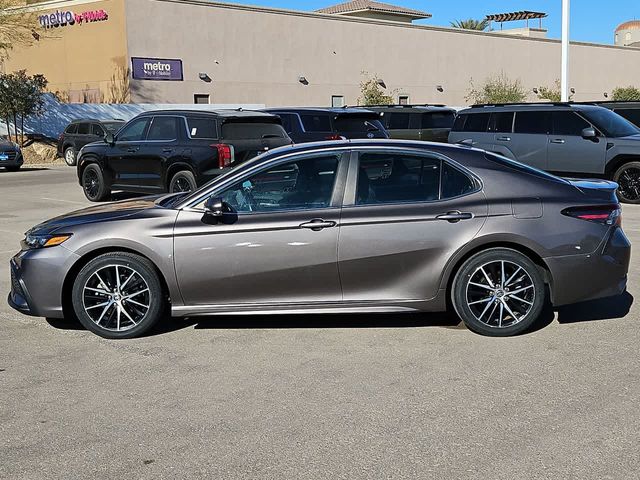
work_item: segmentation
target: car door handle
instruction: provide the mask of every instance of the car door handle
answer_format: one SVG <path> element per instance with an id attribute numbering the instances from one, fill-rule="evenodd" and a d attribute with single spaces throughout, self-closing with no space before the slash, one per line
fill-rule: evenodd
<path id="1" fill-rule="evenodd" d="M 314 231 L 319 231 L 325 228 L 335 227 L 336 222 L 330 221 L 325 221 L 322 219 L 314 219 L 310 221 L 300 224 L 299 227 L 302 228 L 312 229 Z"/>
<path id="2" fill-rule="evenodd" d="M 551 138 L 550 143 L 557 144 L 564 144 L 565 142 L 565 140 L 563 139 L 552 139 Z"/>
<path id="3" fill-rule="evenodd" d="M 130 153 L 134 153 L 138 151 L 139 147 L 131 147 L 127 149 L 127 152 Z"/>
<path id="4" fill-rule="evenodd" d="M 505 136 L 501 136 L 496 138 L 498 139 L 496 140 L 501 141 L 511 141 L 511 137 Z"/>
<path id="5" fill-rule="evenodd" d="M 452 211 L 445 214 L 441 214 L 435 217 L 438 220 L 444 220 L 453 223 L 459 222 L 461 220 L 473 219 L 473 213 L 454 211 Z"/>
<path id="6" fill-rule="evenodd" d="M 174 150 L 171 148 L 163 148 L 162 151 L 162 153 L 170 153 Z"/>

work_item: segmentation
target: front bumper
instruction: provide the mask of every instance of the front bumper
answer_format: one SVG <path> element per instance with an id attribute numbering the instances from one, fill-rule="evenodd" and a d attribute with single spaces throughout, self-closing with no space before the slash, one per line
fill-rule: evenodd
<path id="1" fill-rule="evenodd" d="M 591 254 L 551 257 L 544 259 L 551 272 L 551 301 L 554 306 L 558 306 L 622 294 L 626 290 L 627 278 L 631 253 L 631 244 L 621 228 L 616 227 L 609 234 L 608 238 L 600 248 Z"/>
<path id="2" fill-rule="evenodd" d="M 19 151 L 11 151 L 9 152 L 0 152 L 0 155 L 7 155 L 8 158 L 5 160 L 0 160 L 0 167 L 19 167 L 23 165 L 24 161 L 22 153 Z"/>
<path id="3" fill-rule="evenodd" d="M 23 250 L 10 260 L 11 284 L 11 290 L 8 297 L 8 304 L 16 310 L 24 314 L 43 317 L 58 318 L 63 318 L 63 282 L 72 266 L 79 257 L 75 254 L 61 246 L 31 250 Z"/>

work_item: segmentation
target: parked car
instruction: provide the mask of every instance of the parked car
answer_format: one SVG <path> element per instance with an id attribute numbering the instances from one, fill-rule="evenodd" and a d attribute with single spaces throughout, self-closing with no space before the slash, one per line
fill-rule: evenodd
<path id="1" fill-rule="evenodd" d="M 611 110 L 629 121 L 640 128 L 640 101 L 630 101 L 626 102 L 610 101 L 606 101 L 604 102 L 596 102 L 595 104 Z"/>
<path id="2" fill-rule="evenodd" d="M 8 171 L 18 171 L 24 162 L 24 160 L 20 146 L 16 143 L 6 138 L 0 138 L 0 168 L 3 168 Z"/>
<path id="3" fill-rule="evenodd" d="M 449 136 L 450 143 L 468 142 L 480 148 L 503 155 L 538 168 L 565 176 L 598 177 L 613 180 L 619 184 L 618 195 L 623 202 L 640 204 L 640 129 L 611 110 L 593 105 L 564 103 L 550 104 L 479 105 L 459 112 Z"/>
<path id="4" fill-rule="evenodd" d="M 282 124 L 294 143 L 299 143 L 341 139 L 389 138 L 388 134 L 380 121 L 380 114 L 372 111 L 358 108 L 271 108 L 263 111 L 278 115 L 282 120 Z"/>
<path id="5" fill-rule="evenodd" d="M 446 143 L 456 114 L 456 110 L 442 105 L 388 105 L 365 107 L 382 115 L 382 122 L 391 138 L 411 140 L 433 141 Z"/>
<path id="6" fill-rule="evenodd" d="M 81 148 L 90 143 L 103 139 L 107 133 L 115 133 L 125 123 L 124 120 L 110 120 L 83 119 L 72 121 L 58 138 L 57 152 L 60 157 L 64 158 L 66 164 L 70 166 L 76 166 L 77 154 Z"/>
<path id="7" fill-rule="evenodd" d="M 86 145 L 79 151 L 77 170 L 79 181 L 87 198 L 93 202 L 108 199 L 112 190 L 147 193 L 179 192 L 190 191 L 243 162 L 269 149 L 291 143 L 277 116 L 259 112 L 236 110 L 202 111 L 188 111 L 168 110 L 143 113 L 131 120 L 115 134 L 108 132 L 103 141 Z"/>
<path id="8" fill-rule="evenodd" d="M 621 293 L 625 289 L 631 249 L 623 230 L 613 181 L 569 181 L 479 149 L 435 143 L 361 140 L 310 143 L 279 148 L 250 160 L 192 193 L 157 196 L 92 207 L 41 223 L 26 233 L 21 252 L 12 259 L 10 305 L 23 313 L 44 317 L 76 316 L 86 328 L 108 339 L 140 336 L 155 324 L 167 309 L 176 317 L 216 314 L 331 313 L 443 311 L 450 305 L 471 330 L 487 335 L 506 336 L 526 331 L 537 320 L 547 300 L 557 306 Z"/>

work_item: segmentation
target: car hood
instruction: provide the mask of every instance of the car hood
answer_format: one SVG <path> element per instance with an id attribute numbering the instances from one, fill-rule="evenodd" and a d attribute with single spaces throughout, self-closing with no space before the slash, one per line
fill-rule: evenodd
<path id="1" fill-rule="evenodd" d="M 160 196 L 156 195 L 142 198 L 92 206 L 50 219 L 33 227 L 28 233 L 41 235 L 64 230 L 64 229 L 83 224 L 115 220 L 134 215 L 145 210 L 159 208 L 156 201 Z"/>
<path id="2" fill-rule="evenodd" d="M 624 144 L 631 144 L 635 146 L 637 145 L 637 142 L 640 142 L 640 134 L 637 134 L 633 135 L 622 137 L 613 138 L 612 140 L 617 144 L 623 143 Z"/>

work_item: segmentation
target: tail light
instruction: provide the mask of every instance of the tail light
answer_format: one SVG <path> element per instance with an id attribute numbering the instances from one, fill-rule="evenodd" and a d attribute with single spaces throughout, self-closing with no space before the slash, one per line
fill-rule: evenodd
<path id="1" fill-rule="evenodd" d="M 564 209 L 561 214 L 583 220 L 590 221 L 607 225 L 615 225 L 620 226 L 622 223 L 622 214 L 620 204 L 610 204 L 608 205 L 584 206 L 572 207 Z"/>
<path id="2" fill-rule="evenodd" d="M 64 137 L 64 133 L 61 133 L 58 138 L 59 141 L 62 141 Z"/>
<path id="3" fill-rule="evenodd" d="M 233 158 L 234 154 L 232 146 L 227 144 L 212 144 L 211 147 L 217 150 L 218 166 L 221 169 L 229 166 L 233 162 Z"/>
<path id="4" fill-rule="evenodd" d="M 325 140 L 339 140 L 343 139 L 343 137 L 337 134 L 332 134 L 330 135 L 325 137 Z"/>

